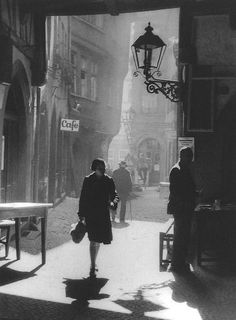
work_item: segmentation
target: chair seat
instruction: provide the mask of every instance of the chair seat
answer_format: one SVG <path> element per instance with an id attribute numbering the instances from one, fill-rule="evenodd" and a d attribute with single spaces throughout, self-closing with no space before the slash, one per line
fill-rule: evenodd
<path id="1" fill-rule="evenodd" d="M 15 225 L 15 221 L 13 220 L 0 220 L 0 229 L 2 227 L 6 227 L 10 226 Z"/>

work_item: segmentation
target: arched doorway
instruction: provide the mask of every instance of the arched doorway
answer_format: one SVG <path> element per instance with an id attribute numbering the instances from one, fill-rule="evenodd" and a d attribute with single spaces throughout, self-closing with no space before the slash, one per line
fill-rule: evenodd
<path id="1" fill-rule="evenodd" d="M 26 182 L 27 156 L 27 140 L 26 117 L 22 89 L 18 81 L 14 81 L 9 90 L 4 116 L 3 133 L 3 144 L 4 148 L 3 157 L 3 165 L 1 173 L 1 201 L 5 202 L 14 201 L 23 201 L 26 197 Z"/>
<path id="2" fill-rule="evenodd" d="M 147 163 L 148 171 L 148 184 L 151 185 L 155 185 L 159 184 L 160 180 L 160 145 L 158 141 L 156 139 L 152 138 L 147 138 L 143 140 L 142 140 L 138 146 L 138 159 L 143 158 L 145 158 Z"/>

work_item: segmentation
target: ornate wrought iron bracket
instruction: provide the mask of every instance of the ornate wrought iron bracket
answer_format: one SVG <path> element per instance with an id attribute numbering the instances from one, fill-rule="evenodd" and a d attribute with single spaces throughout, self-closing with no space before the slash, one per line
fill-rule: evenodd
<path id="1" fill-rule="evenodd" d="M 146 84 L 146 88 L 149 93 L 154 93 L 158 94 L 160 92 L 165 95 L 166 98 L 173 102 L 179 102 L 180 100 L 180 84 L 178 81 L 164 80 L 158 79 L 160 80 L 146 80 L 144 83 Z"/>
<path id="2" fill-rule="evenodd" d="M 135 71 L 134 74 L 135 77 L 139 77 L 137 76 L 140 75 L 145 78 L 145 82 L 147 91 L 150 93 L 160 94 L 158 93 L 161 92 L 167 98 L 171 101 L 173 102 L 177 102 L 181 101 L 181 84 L 179 81 L 171 80 L 158 79 L 155 77 L 161 76 L 161 75 L 160 71 L 156 71 L 151 74 L 151 73 L 147 71 L 143 74 L 139 71 Z"/>

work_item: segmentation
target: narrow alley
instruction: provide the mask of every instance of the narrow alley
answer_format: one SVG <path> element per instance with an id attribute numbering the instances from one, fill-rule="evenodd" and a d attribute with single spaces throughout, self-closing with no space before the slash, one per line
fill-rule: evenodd
<path id="1" fill-rule="evenodd" d="M 32 231 L 22 236 L 22 257 L 20 261 L 15 261 L 15 249 L 11 246 L 8 260 L 1 260 L 0 279 L 0 319 L 15 319 L 19 320 L 32 319 L 66 319 L 70 320 L 85 319 L 174 319 L 208 320 L 235 319 L 234 308 L 236 280 L 232 277 L 208 273 L 207 269 L 195 270 L 190 279 L 181 277 L 175 279 L 172 273 L 159 271 L 159 232 L 165 230 L 168 223 L 168 217 L 166 213 L 166 200 L 159 199 L 159 192 L 153 187 L 140 192 L 136 192 L 131 203 L 131 213 L 128 205 L 127 221 L 124 225 L 117 222 L 113 224 L 113 232 L 114 240 L 110 246 L 102 246 L 98 261 L 99 271 L 97 280 L 88 280 L 89 262 L 88 241 L 86 237 L 80 244 L 73 243 L 69 236 L 70 225 L 77 220 L 76 214 L 78 205 L 78 199 L 72 198 L 67 198 L 57 207 L 49 211 L 47 249 L 47 265 L 41 265 L 39 231 Z"/>

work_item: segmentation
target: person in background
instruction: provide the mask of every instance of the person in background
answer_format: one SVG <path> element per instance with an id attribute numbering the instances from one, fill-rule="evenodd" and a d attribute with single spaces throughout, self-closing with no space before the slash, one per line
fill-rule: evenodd
<path id="1" fill-rule="evenodd" d="M 147 181 L 148 167 L 148 162 L 143 153 L 142 152 L 139 156 L 138 161 L 138 165 L 137 167 L 138 173 L 140 177 L 143 181 L 143 185 L 146 186 Z"/>
<path id="2" fill-rule="evenodd" d="M 116 188 L 117 191 L 120 199 L 120 221 L 121 223 L 125 222 L 126 206 L 127 200 L 130 193 L 132 189 L 132 183 L 129 171 L 126 169 L 127 165 L 125 161 L 121 161 L 119 164 L 119 168 L 114 171 L 112 176 L 114 180 Z"/>
<path id="3" fill-rule="evenodd" d="M 105 163 L 103 159 L 96 158 L 98 159 L 93 160 L 91 167 L 92 173 L 84 178 L 79 203 L 79 210 L 78 215 L 80 219 L 85 222 L 90 243 L 90 256 L 91 262 L 90 273 L 90 277 L 96 277 L 96 273 L 98 270 L 96 266 L 96 259 L 100 247 L 100 243 L 106 244 L 110 244 L 112 240 L 112 231 L 110 217 L 110 208 L 115 209 L 119 200 L 118 195 L 115 189 L 115 185 L 112 178 L 105 174 Z"/>
<path id="4" fill-rule="evenodd" d="M 190 171 L 190 167 L 193 159 L 193 154 L 192 149 L 188 147 L 183 147 L 180 151 L 179 161 L 174 165 L 170 172 L 169 178 L 170 186 L 170 192 L 167 213 L 173 214 L 174 220 L 174 237 L 170 271 L 178 273 L 183 273 L 191 271 L 189 265 L 186 260 L 188 253 L 190 239 L 191 225 L 193 212 L 195 205 L 196 194 L 195 184 Z"/>

